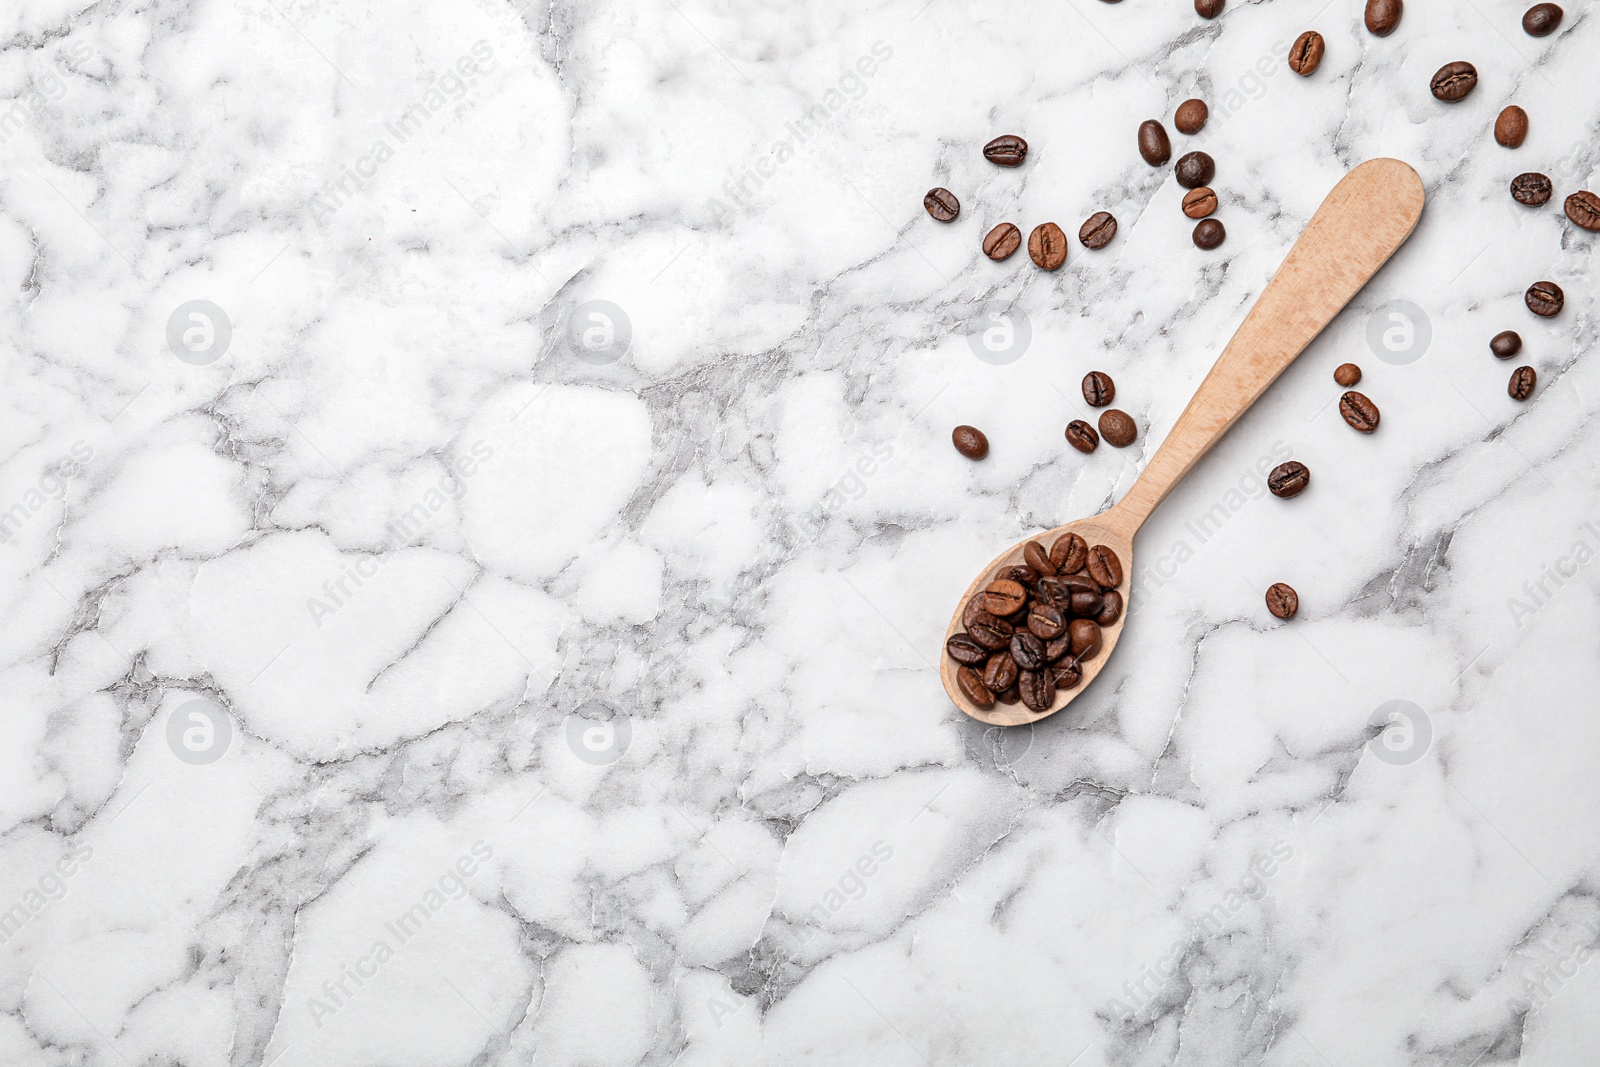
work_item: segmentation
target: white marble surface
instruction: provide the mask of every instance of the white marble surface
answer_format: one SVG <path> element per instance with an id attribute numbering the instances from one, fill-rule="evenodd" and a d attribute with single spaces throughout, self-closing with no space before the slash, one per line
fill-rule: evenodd
<path id="1" fill-rule="evenodd" d="M 1600 182 L 1600 16 L 1575 0 L 1558 36 L 1528 39 L 1509 0 L 1414 4 L 1394 37 L 1367 36 L 1357 0 L 1242 2 L 1204 23 L 1185 0 L 829 3 L 188 0 L 11 0 L 0 17 L 0 268 L 4 274 L 0 505 L 5 515 L 0 825 L 0 1065 L 443 1067 L 472 1064 L 1589 1065 L 1600 1037 L 1600 726 L 1595 553 L 1600 552 L 1596 238 L 1567 224 L 1558 198 Z M 1104 508 L 1126 490 L 1319 200 L 1351 164 L 1383 154 L 1411 161 L 1430 190 L 1414 240 L 1171 497 L 1141 536 L 1129 627 L 1109 669 L 1065 716 L 1002 735 L 964 720 L 943 697 L 933 664 L 955 595 L 991 554 L 1030 530 Z M 1202 145 L 1216 157 L 1227 244 L 1194 250 L 1173 179 L 1137 158 L 1134 128 L 1198 93 L 1214 108 Z M 978 255 L 994 221 L 1078 223 L 1099 208 L 1122 221 L 1115 243 L 1051 275 Z M 1108 370 L 1143 431 L 1135 448 L 1078 456 L 1061 439 L 1086 370 Z M 987 300 L 1028 318 L 1030 346 L 1007 366 L 979 361 L 965 338 Z M 1379 360 L 1366 340 L 1376 311 L 1394 299 L 1416 305 L 1431 337 L 1412 362 Z M 1339 421 L 1332 367 L 1356 360 L 1384 421 L 1369 439 Z M 610 363 L 571 345 L 595 300 L 622 310 L 630 345 Z M 1539 391 L 1518 406 L 1487 338 L 1520 329 Z M 1301 499 L 1264 497 L 1257 471 L 1292 453 L 1315 472 Z M 1432 71 L 1466 57 L 1483 83 L 1455 107 L 1428 96 Z M 1554 175 L 1559 197 L 1542 211 L 1513 205 L 1504 188 L 1523 169 Z M 1302 28 L 1328 37 L 1322 69 L 1303 81 L 1281 57 Z M 1533 117 L 1519 152 L 1492 143 L 1494 115 L 1514 99 Z M 1259 590 L 1278 579 L 1300 589 L 1302 615 L 1287 626 L 1266 616 Z M 1002 131 L 1032 142 L 1022 170 L 993 168 L 977 148 Z M 1520 297 L 1540 277 L 1566 287 L 1565 313 L 1537 321 Z M 954 423 L 986 428 L 994 452 L 974 466 L 949 447 Z M 964 214 L 941 227 L 919 205 L 931 184 L 956 190 Z M 1413 734 L 1370 724 L 1391 700 L 1413 704 Z"/>

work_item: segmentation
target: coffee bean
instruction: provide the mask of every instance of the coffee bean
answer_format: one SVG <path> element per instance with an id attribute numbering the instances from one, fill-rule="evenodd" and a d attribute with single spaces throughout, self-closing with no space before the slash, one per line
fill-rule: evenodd
<path id="1" fill-rule="evenodd" d="M 1110 376 L 1101 371 L 1091 371 L 1083 378 L 1081 386 L 1083 397 L 1091 407 L 1103 407 L 1111 403 L 1115 395 L 1115 386 Z"/>
<path id="2" fill-rule="evenodd" d="M 1162 124 L 1158 120 L 1150 119 L 1144 121 L 1138 129 L 1137 142 L 1140 155 L 1150 166 L 1162 166 L 1171 158 L 1171 147 L 1169 138 Z"/>
<path id="3" fill-rule="evenodd" d="M 984 616 L 967 625 L 968 636 L 980 646 L 991 651 L 1007 648 L 1016 631 L 1014 625 L 1005 619 L 996 617 L 985 611 Z"/>
<path id="4" fill-rule="evenodd" d="M 1024 545 L 1024 558 L 1028 567 L 1032 568 L 1040 576 L 1054 575 L 1056 571 L 1055 567 L 1049 557 L 1047 550 L 1037 541 L 1031 540 Z"/>
<path id="5" fill-rule="evenodd" d="M 1102 593 L 1097 589 L 1093 591 L 1075 591 L 1070 594 L 1068 611 L 1073 618 L 1096 618 L 1104 607 L 1104 598 Z"/>
<path id="6" fill-rule="evenodd" d="M 1267 479 L 1268 488 L 1272 494 L 1281 498 L 1289 498 L 1297 496 L 1310 484 L 1310 470 L 1302 463 L 1293 460 L 1280 464 L 1271 471 Z"/>
<path id="7" fill-rule="evenodd" d="M 1566 200 L 1564 206 L 1565 213 L 1572 222 L 1587 231 L 1600 231 L 1600 197 L 1592 192 L 1585 190 L 1571 194 Z"/>
<path id="8" fill-rule="evenodd" d="M 1530 286 L 1525 295 L 1525 304 L 1533 313 L 1542 317 L 1552 317 L 1560 313 L 1564 305 L 1564 293 L 1560 286 L 1548 281 L 1539 281 Z"/>
<path id="9" fill-rule="evenodd" d="M 924 199 L 924 207 L 934 219 L 941 222 L 951 222 L 960 214 L 960 201 L 948 190 L 941 187 L 935 187 L 926 193 Z"/>
<path id="10" fill-rule="evenodd" d="M 1226 231 L 1222 222 L 1214 218 L 1204 218 L 1195 227 L 1192 236 L 1193 243 L 1202 250 L 1213 250 L 1221 245 L 1226 239 Z"/>
<path id="11" fill-rule="evenodd" d="M 1182 212 L 1191 219 L 1202 219 L 1214 213 L 1218 204 L 1216 193 L 1210 187 L 1203 187 L 1186 192 L 1182 201 Z"/>
<path id="12" fill-rule="evenodd" d="M 958 633 L 947 639 L 946 649 L 951 658 L 964 665 L 973 666 L 986 662 L 991 653 L 967 633 Z"/>
<path id="13" fill-rule="evenodd" d="M 1207 19 L 1213 19 L 1220 15 L 1224 7 L 1224 0 L 1194 0 L 1195 9 L 1200 16 Z"/>
<path id="14" fill-rule="evenodd" d="M 1066 590 L 1069 595 L 1084 593 L 1098 594 L 1102 592 L 1102 587 L 1088 572 L 1074 574 L 1062 575 L 1057 580 L 1060 586 Z M 1085 556 L 1085 564 L 1087 564 L 1088 556 L 1086 551 Z"/>
<path id="15" fill-rule="evenodd" d="M 1512 399 L 1519 401 L 1526 401 L 1532 394 L 1536 384 L 1537 376 L 1533 366 L 1522 366 L 1513 371 L 1508 386 L 1508 393 Z"/>
<path id="16" fill-rule="evenodd" d="M 1069 625 L 1070 655 L 1080 664 L 1093 658 L 1102 648 L 1102 636 L 1098 625 L 1093 619 L 1075 619 Z"/>
<path id="17" fill-rule="evenodd" d="M 1456 61 L 1446 64 L 1437 71 L 1431 80 L 1430 87 L 1435 98 L 1447 102 L 1457 102 L 1465 98 L 1476 86 L 1478 79 L 1477 70 L 1470 62 Z"/>
<path id="18" fill-rule="evenodd" d="M 1010 222 L 1004 222 L 994 227 L 983 239 L 982 250 L 987 257 L 995 261 L 1002 261 L 1008 258 L 1020 247 L 1022 238 L 1019 228 Z"/>
<path id="19" fill-rule="evenodd" d="M 1387 37 L 1397 28 L 1403 13 L 1403 0 L 1367 0 L 1364 19 L 1366 27 L 1374 36 Z"/>
<path id="20" fill-rule="evenodd" d="M 1298 597 L 1296 591 L 1288 585 L 1280 582 L 1270 586 L 1265 595 L 1266 604 L 1271 614 L 1280 619 L 1288 619 L 1294 617 L 1298 610 Z"/>
<path id="21" fill-rule="evenodd" d="M 1030 606 L 1028 621 L 1028 630 L 1041 640 L 1047 642 L 1059 637 L 1066 629 L 1068 620 L 1065 612 L 1052 605 L 1036 602 Z"/>
<path id="22" fill-rule="evenodd" d="M 1088 423 L 1082 420 L 1073 420 L 1066 428 L 1065 435 L 1068 442 L 1076 449 L 1084 453 L 1089 453 L 1095 450 L 1099 442 L 1099 437 L 1094 428 Z"/>
<path id="23" fill-rule="evenodd" d="M 1516 176 L 1511 183 L 1511 194 L 1517 202 L 1526 206 L 1540 206 L 1548 202 L 1553 192 L 1553 186 L 1548 176 L 1535 172 L 1528 172 Z"/>
<path id="24" fill-rule="evenodd" d="M 1529 124 L 1527 113 L 1520 106 L 1511 105 L 1503 109 L 1497 119 L 1494 129 L 1494 135 L 1497 143 L 1504 147 L 1515 149 L 1523 144 L 1528 132 Z"/>
<path id="25" fill-rule="evenodd" d="M 1338 385 L 1347 388 L 1352 387 L 1360 382 L 1362 378 L 1362 373 L 1359 367 L 1351 362 L 1340 365 L 1334 372 L 1334 379 Z"/>
<path id="26" fill-rule="evenodd" d="M 1121 616 L 1123 608 L 1123 598 L 1119 592 L 1113 590 L 1104 593 L 1102 609 L 1095 618 L 1096 623 L 1102 627 L 1108 627 L 1116 623 Z"/>
<path id="27" fill-rule="evenodd" d="M 1563 9 L 1555 3 L 1538 3 L 1528 9 L 1523 16 L 1522 23 L 1525 32 L 1534 37 L 1543 37 L 1555 32 L 1563 18 Z"/>
<path id="28" fill-rule="evenodd" d="M 1104 590 L 1114 589 L 1120 586 L 1123 576 L 1121 561 L 1112 549 L 1104 545 L 1095 545 L 1090 548 L 1087 565 L 1090 577 Z"/>
<path id="29" fill-rule="evenodd" d="M 1116 219 L 1109 212 L 1099 211 L 1090 216 L 1080 227 L 1079 236 L 1080 242 L 1089 249 L 1096 250 L 1103 248 L 1115 237 L 1118 226 Z"/>
<path id="30" fill-rule="evenodd" d="M 985 458 L 989 450 L 989 444 L 983 432 L 971 426 L 959 425 L 952 432 L 952 439 L 955 449 L 968 459 L 979 460 Z"/>
<path id="31" fill-rule="evenodd" d="M 1015 683 L 1010 687 L 994 694 L 996 702 L 1007 705 L 1014 705 L 1020 702 L 1020 693 L 1017 685 Z"/>
<path id="32" fill-rule="evenodd" d="M 1028 151 L 1028 143 L 1019 136 L 1007 134 L 996 137 L 984 146 L 983 153 L 986 159 L 1000 166 L 1011 167 L 1019 166 L 1025 161 Z"/>
<path id="33" fill-rule="evenodd" d="M 1081 570 L 1087 562 L 1088 544 L 1079 534 L 1069 532 L 1056 539 L 1050 549 L 1049 556 L 1059 573 L 1069 575 Z"/>
<path id="34" fill-rule="evenodd" d="M 1064 630 L 1062 634 L 1046 644 L 1046 657 L 1048 662 L 1055 663 L 1068 656 L 1070 649 L 1070 633 Z"/>
<path id="35" fill-rule="evenodd" d="M 1009 651 L 999 651 L 988 657 L 983 674 L 983 681 L 986 687 L 995 692 L 1001 691 L 1016 683 L 1020 666 Z"/>
<path id="36" fill-rule="evenodd" d="M 1377 428 L 1380 418 L 1379 410 L 1371 400 L 1359 392 L 1349 391 L 1342 395 L 1339 405 L 1341 415 L 1351 427 L 1363 433 L 1371 433 Z"/>
<path id="37" fill-rule="evenodd" d="M 1108 409 L 1100 415 L 1098 422 L 1100 435 L 1112 446 L 1120 448 L 1132 444 L 1137 435 L 1137 427 L 1131 416 L 1118 409 Z"/>
<path id="38" fill-rule="evenodd" d="M 1316 70 L 1322 60 L 1325 49 L 1325 42 L 1322 36 L 1315 31 L 1305 31 L 1295 40 L 1288 53 L 1288 64 L 1293 71 L 1302 76 L 1308 76 Z"/>
<path id="39" fill-rule="evenodd" d="M 1186 188 L 1193 189 L 1209 185 L 1215 174 L 1215 164 L 1213 158 L 1203 151 L 1195 151 L 1186 154 L 1180 158 L 1175 166 L 1175 173 L 1178 183 Z"/>
<path id="40" fill-rule="evenodd" d="M 1052 222 L 1046 222 L 1036 227 L 1029 236 L 1028 249 L 1030 257 L 1035 264 L 1043 269 L 1053 271 L 1059 269 L 1067 259 L 1067 239 L 1060 227 Z"/>
<path id="41" fill-rule="evenodd" d="M 1052 667 L 1055 685 L 1058 690 L 1067 690 L 1075 687 L 1081 682 L 1082 674 L 1082 668 L 1075 659 L 1066 659 Z"/>
<path id="42" fill-rule="evenodd" d="M 1208 107 L 1202 100 L 1191 98 L 1179 105 L 1174 115 L 1174 125 L 1182 134 L 1191 135 L 1199 133 L 1205 126 L 1209 112 Z"/>
<path id="43" fill-rule="evenodd" d="M 1026 603 L 1026 590 L 1021 584 L 1008 580 L 998 580 L 984 588 L 985 608 L 992 615 L 1003 618 L 1010 615 L 1024 607 Z"/>
<path id="44" fill-rule="evenodd" d="M 1053 671 L 1047 668 L 1039 671 L 1022 671 L 1018 681 L 1018 688 L 1022 704 L 1035 713 L 1042 713 L 1049 710 L 1054 702 L 1056 683 Z"/>
<path id="45" fill-rule="evenodd" d="M 1510 359 L 1519 353 L 1522 347 L 1522 340 L 1519 334 L 1514 331 L 1503 331 L 1492 338 L 1490 345 L 1491 351 L 1496 358 L 1503 359 Z"/>
<path id="46" fill-rule="evenodd" d="M 962 618 L 962 626 L 970 630 L 974 623 L 980 619 L 993 619 L 984 606 L 983 593 L 979 592 L 969 600 L 963 611 Z"/>
<path id="47" fill-rule="evenodd" d="M 1013 636 L 1010 646 L 1010 655 L 1019 667 L 1026 670 L 1040 670 L 1046 663 L 1044 643 L 1030 631 L 1024 630 L 1018 632 Z"/>
<path id="48" fill-rule="evenodd" d="M 957 670 L 957 686 L 964 697 L 978 709 L 987 710 L 993 707 L 995 700 L 993 692 L 987 688 L 979 674 L 971 667 L 963 666 Z"/>
<path id="49" fill-rule="evenodd" d="M 1041 576 L 1039 571 L 1025 564 L 1014 564 L 1000 568 L 994 576 L 993 581 L 1008 580 L 1027 587 L 1038 581 Z"/>

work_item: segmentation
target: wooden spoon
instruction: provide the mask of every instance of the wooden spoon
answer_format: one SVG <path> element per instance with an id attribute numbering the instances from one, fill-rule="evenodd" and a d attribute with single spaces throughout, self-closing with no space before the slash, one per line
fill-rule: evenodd
<path id="1" fill-rule="evenodd" d="M 940 647 L 941 679 L 951 700 L 969 716 L 995 726 L 1031 723 L 1058 712 L 1086 689 L 1108 660 L 1126 623 L 1133 572 L 1133 538 L 1148 516 L 1209 449 L 1326 326 L 1412 233 L 1424 209 L 1424 186 L 1410 166 L 1394 159 L 1375 159 L 1355 167 L 1327 196 L 1151 461 L 1122 500 L 1096 517 L 1073 521 L 1029 538 L 1047 549 L 1063 534 L 1074 531 L 1090 544 L 1109 546 L 1121 562 L 1124 608 L 1120 619 L 1101 631 L 1102 648 L 1082 666 L 1082 680 L 1075 688 L 1056 691 L 1054 705 L 1038 714 L 1019 703 L 981 709 L 957 687 L 958 664 Z M 968 587 L 955 612 L 945 638 L 963 630 L 962 614 L 969 600 L 994 580 L 997 570 L 1023 562 L 1024 540 L 995 558 Z"/>

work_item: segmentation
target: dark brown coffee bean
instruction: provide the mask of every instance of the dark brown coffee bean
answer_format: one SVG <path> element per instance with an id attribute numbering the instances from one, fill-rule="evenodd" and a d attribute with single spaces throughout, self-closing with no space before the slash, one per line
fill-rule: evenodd
<path id="1" fill-rule="evenodd" d="M 1526 206 L 1541 206 L 1549 200 L 1553 192 L 1553 186 L 1548 176 L 1535 172 L 1528 172 L 1516 176 L 1511 183 L 1511 194 L 1517 202 Z"/>
<path id="2" fill-rule="evenodd" d="M 1529 124 L 1527 113 L 1520 106 L 1511 105 L 1503 109 L 1497 119 L 1494 129 L 1494 135 L 1497 143 L 1504 147 L 1515 149 L 1523 144 L 1528 132 Z"/>
<path id="3" fill-rule="evenodd" d="M 1195 189 L 1209 185 L 1215 174 L 1215 164 L 1213 158 L 1203 151 L 1194 151 L 1181 156 L 1174 168 L 1178 183 L 1188 189 Z"/>
<path id="4" fill-rule="evenodd" d="M 1525 32 L 1534 37 L 1541 37 L 1549 35 L 1557 29 L 1563 18 L 1563 9 L 1555 3 L 1538 3 L 1529 8 L 1523 16 L 1522 23 Z"/>
<path id="5" fill-rule="evenodd" d="M 926 193 L 924 199 L 924 207 L 935 220 L 947 223 L 954 220 L 960 213 L 960 201 L 948 190 L 941 187 L 935 187 Z"/>
<path id="6" fill-rule="evenodd" d="M 1035 603 L 1029 608 L 1028 630 L 1042 641 L 1048 642 L 1058 637 L 1065 631 L 1068 620 L 1065 613 L 1051 604 Z"/>
<path id="7" fill-rule="evenodd" d="M 1066 428 L 1065 435 L 1068 442 L 1076 449 L 1084 453 L 1089 453 L 1095 450 L 1099 442 L 1099 438 L 1094 428 L 1088 423 L 1082 420 L 1073 420 Z"/>
<path id="8" fill-rule="evenodd" d="M 1080 593 L 1101 593 L 1101 585 L 1085 570 L 1081 573 L 1062 575 L 1057 580 L 1060 585 L 1068 591 L 1069 595 Z"/>
<path id="9" fill-rule="evenodd" d="M 1020 668 L 1027 670 L 1040 670 L 1046 663 L 1045 645 L 1038 637 L 1029 631 L 1023 629 L 1014 635 L 1010 644 L 1010 656 Z"/>
<path id="10" fill-rule="evenodd" d="M 1081 682 L 1082 670 L 1077 661 L 1069 658 L 1058 663 L 1051 669 L 1053 673 L 1055 685 L 1058 690 L 1066 690 L 1074 688 Z"/>
<path id="11" fill-rule="evenodd" d="M 1103 589 L 1114 589 L 1120 586 L 1123 576 L 1120 559 L 1112 549 L 1104 545 L 1095 545 L 1090 548 L 1087 565 L 1090 577 Z"/>
<path id="12" fill-rule="evenodd" d="M 1213 19 L 1220 15 L 1225 5 L 1223 0 L 1194 0 L 1195 9 L 1200 16 L 1207 19 Z"/>
<path id="13" fill-rule="evenodd" d="M 1360 382 L 1362 378 L 1362 373 L 1359 367 L 1351 362 L 1340 365 L 1334 372 L 1334 379 L 1338 385 L 1347 388 L 1352 387 Z"/>
<path id="14" fill-rule="evenodd" d="M 1057 538 L 1050 548 L 1049 557 L 1059 573 L 1070 575 L 1083 568 L 1087 560 L 1088 545 L 1084 539 L 1076 533 L 1069 532 Z"/>
<path id="15" fill-rule="evenodd" d="M 1267 606 L 1272 615 L 1280 619 L 1289 619 L 1296 615 L 1298 608 L 1298 597 L 1296 591 L 1286 583 L 1275 583 L 1266 590 L 1265 598 Z"/>
<path id="16" fill-rule="evenodd" d="M 1091 371 L 1082 380 L 1081 387 L 1084 400 L 1092 407 L 1104 407 L 1113 401 L 1115 394 L 1114 382 L 1105 372 Z"/>
<path id="17" fill-rule="evenodd" d="M 1213 250 L 1221 245 L 1226 239 L 1226 231 L 1222 222 L 1214 218 L 1204 218 L 1195 227 L 1192 236 L 1193 243 L 1202 250 Z"/>
<path id="18" fill-rule="evenodd" d="M 1319 33 L 1309 30 L 1302 33 L 1295 41 L 1289 51 L 1287 59 L 1291 70 L 1302 76 L 1308 76 L 1314 72 L 1320 64 L 1325 51 L 1325 41 Z"/>
<path id="19" fill-rule="evenodd" d="M 983 153 L 986 159 L 1000 166 L 1011 167 L 1019 166 L 1025 161 L 1028 151 L 1028 143 L 1019 136 L 1007 134 L 995 138 L 984 146 Z"/>
<path id="20" fill-rule="evenodd" d="M 1017 685 L 1014 684 L 1010 687 L 994 694 L 996 702 L 1007 705 L 1014 705 L 1020 702 L 1020 693 Z"/>
<path id="21" fill-rule="evenodd" d="M 1447 102 L 1457 102 L 1465 98 L 1476 86 L 1478 79 L 1477 70 L 1470 62 L 1457 61 L 1446 64 L 1437 71 L 1431 80 L 1430 85 L 1432 93 L 1437 99 Z"/>
<path id="22" fill-rule="evenodd" d="M 983 432 L 971 426 L 959 425 L 952 432 L 952 441 L 957 451 L 967 458 L 974 460 L 981 460 L 988 454 L 989 444 Z"/>
<path id="23" fill-rule="evenodd" d="M 1522 346 L 1522 340 L 1519 334 L 1514 331 L 1504 331 L 1494 336 L 1490 343 L 1491 352 L 1499 359 L 1509 359 L 1520 353 Z"/>
<path id="24" fill-rule="evenodd" d="M 1096 590 L 1091 592 L 1075 591 L 1070 594 L 1069 611 L 1073 618 L 1096 618 L 1104 607 L 1104 597 L 1100 591 Z"/>
<path id="25" fill-rule="evenodd" d="M 1052 222 L 1046 222 L 1036 227 L 1029 236 L 1028 247 L 1030 258 L 1040 268 L 1051 271 L 1057 270 L 1065 263 L 1067 256 L 1067 239 L 1060 227 Z"/>
<path id="26" fill-rule="evenodd" d="M 1152 166 L 1163 166 L 1171 157 L 1171 147 L 1169 138 L 1162 124 L 1154 119 L 1144 120 L 1138 128 L 1137 140 L 1139 153 L 1146 163 Z"/>
<path id="27" fill-rule="evenodd" d="M 1291 460 L 1277 466 L 1269 474 L 1267 480 L 1269 490 L 1272 494 L 1281 498 L 1289 498 L 1297 496 L 1309 485 L 1310 477 L 1309 468 L 1301 462 Z"/>
<path id="28" fill-rule="evenodd" d="M 985 605 L 990 614 L 1000 618 L 1011 615 L 1025 606 L 1027 597 L 1025 588 L 1021 584 L 1008 580 L 1000 580 L 991 583 L 984 591 Z"/>
<path id="29" fill-rule="evenodd" d="M 1137 435 L 1137 427 L 1132 417 L 1117 409 L 1108 409 L 1100 415 L 1098 421 L 1100 435 L 1111 445 L 1118 448 L 1125 447 L 1133 442 Z"/>
<path id="30" fill-rule="evenodd" d="M 1118 227 L 1116 219 L 1109 212 L 1099 211 L 1090 216 L 1080 228 L 1079 235 L 1080 242 L 1089 249 L 1096 250 L 1103 248 L 1115 237 Z"/>
<path id="31" fill-rule="evenodd" d="M 993 692 L 987 688 L 978 672 L 970 667 L 963 666 L 957 670 L 957 686 L 964 697 L 978 709 L 987 710 L 993 707 L 995 699 Z"/>
<path id="32" fill-rule="evenodd" d="M 978 619 L 993 619 L 984 606 L 983 592 L 979 592 L 970 599 L 963 610 L 962 619 L 962 626 L 969 630 Z"/>
<path id="33" fill-rule="evenodd" d="M 1070 653 L 1070 635 L 1068 631 L 1064 631 L 1061 635 L 1046 643 L 1046 658 L 1048 662 L 1053 663 L 1057 662 Z"/>
<path id="34" fill-rule="evenodd" d="M 1075 619 L 1069 625 L 1069 635 L 1071 642 L 1070 655 L 1081 664 L 1093 658 L 1102 648 L 1102 637 L 1099 626 L 1093 619 Z"/>
<path id="35" fill-rule="evenodd" d="M 1525 304 L 1533 313 L 1542 317 L 1552 317 L 1560 313 L 1564 305 L 1564 293 L 1560 286 L 1548 281 L 1539 281 L 1530 286 L 1525 295 Z"/>
<path id="36" fill-rule="evenodd" d="M 1571 194 L 1565 201 L 1564 210 L 1568 218 L 1578 226 L 1589 231 L 1600 231 L 1600 197 L 1592 192 L 1585 190 Z"/>
<path id="37" fill-rule="evenodd" d="M 1522 366 L 1513 371 L 1508 384 L 1508 393 L 1512 399 L 1519 401 L 1525 401 L 1531 396 L 1535 389 L 1537 378 L 1536 372 L 1532 366 Z"/>
<path id="38" fill-rule="evenodd" d="M 997 262 L 1007 259 L 1020 247 L 1022 239 L 1020 229 L 1010 222 L 1004 222 L 994 227 L 983 239 L 982 250 L 987 257 Z"/>
<path id="39" fill-rule="evenodd" d="M 1121 616 L 1123 608 L 1123 598 L 1119 592 L 1113 590 L 1106 592 L 1103 596 L 1103 604 L 1102 609 L 1094 619 L 1100 627 L 1108 627 L 1116 623 Z"/>
<path id="40" fill-rule="evenodd" d="M 968 625 L 967 632 L 974 642 L 986 649 L 993 651 L 1008 647 L 1016 629 L 1011 622 L 985 612 L 983 616 Z"/>
<path id="41" fill-rule="evenodd" d="M 1203 187 L 1186 192 L 1182 201 L 1182 212 L 1191 219 L 1201 219 L 1209 216 L 1216 211 L 1218 204 L 1216 193 L 1210 187 Z"/>
<path id="42" fill-rule="evenodd" d="M 1025 544 L 1023 552 L 1026 565 L 1036 571 L 1039 577 L 1054 575 L 1056 571 L 1047 551 L 1039 542 L 1031 540 Z"/>
<path id="43" fill-rule="evenodd" d="M 958 633 L 947 639 L 947 654 L 954 660 L 964 665 L 975 666 L 986 662 L 991 653 L 967 633 Z"/>
<path id="44" fill-rule="evenodd" d="M 1018 681 L 1018 688 L 1023 705 L 1036 713 L 1047 712 L 1053 704 L 1056 686 L 1054 672 L 1049 669 L 1034 671 L 1022 671 Z"/>
<path id="45" fill-rule="evenodd" d="M 1339 405 L 1341 415 L 1351 427 L 1363 433 L 1371 433 L 1378 427 L 1380 416 L 1379 409 L 1371 400 L 1359 392 L 1349 391 L 1342 395 Z"/>
<path id="46" fill-rule="evenodd" d="M 993 581 L 1010 580 L 1026 587 L 1031 585 L 1039 580 L 1041 576 L 1039 571 L 1025 564 L 1013 564 L 999 569 L 994 576 Z"/>
<path id="47" fill-rule="evenodd" d="M 1397 28 L 1403 13 L 1403 0 L 1367 0 L 1364 19 L 1366 27 L 1374 36 L 1387 37 Z"/>
<path id="48" fill-rule="evenodd" d="M 986 687 L 995 692 L 1006 689 L 1017 682 L 1019 666 L 1009 651 L 999 651 L 988 657 L 983 674 L 983 681 Z"/>
<path id="49" fill-rule="evenodd" d="M 1201 100 L 1192 98 L 1179 105 L 1174 115 L 1174 125 L 1182 134 L 1191 135 L 1199 133 L 1205 126 L 1209 112 L 1207 105 Z"/>

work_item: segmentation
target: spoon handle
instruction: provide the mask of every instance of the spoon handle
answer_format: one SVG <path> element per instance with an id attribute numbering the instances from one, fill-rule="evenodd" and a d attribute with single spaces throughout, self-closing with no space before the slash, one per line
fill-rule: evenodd
<path id="1" fill-rule="evenodd" d="M 1355 167 L 1327 196 L 1131 490 L 1102 520 L 1126 530 L 1129 537 L 1198 461 L 1342 309 L 1412 233 L 1422 214 L 1425 191 L 1413 168 L 1395 159 L 1375 159 Z"/>

